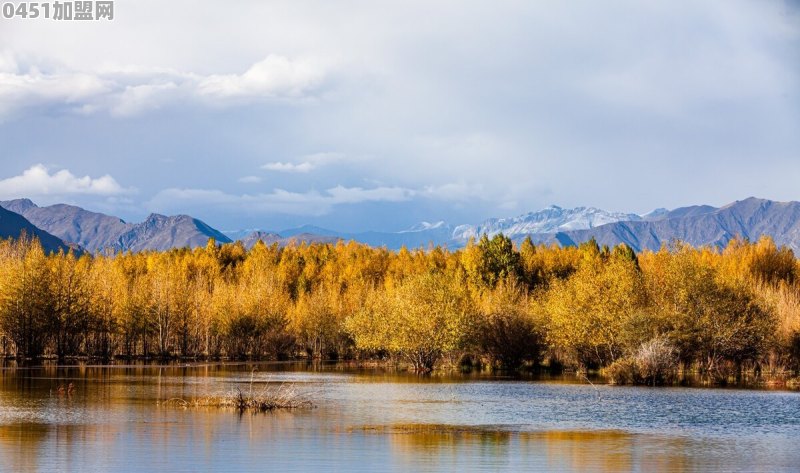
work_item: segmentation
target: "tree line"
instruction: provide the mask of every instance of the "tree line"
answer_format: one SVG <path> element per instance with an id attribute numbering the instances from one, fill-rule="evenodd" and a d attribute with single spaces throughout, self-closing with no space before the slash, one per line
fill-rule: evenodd
<path id="1" fill-rule="evenodd" d="M 383 359 L 403 361 L 418 371 L 430 371 L 440 363 L 480 365 L 506 369 L 547 368 L 603 369 L 619 382 L 668 382 L 681 370 L 696 370 L 724 379 L 742 371 L 788 373 L 800 369 L 800 265 L 791 250 L 777 247 L 768 237 L 753 243 L 735 239 L 724 249 L 692 247 L 678 243 L 654 252 L 636 253 L 624 245 L 602 248 L 593 240 L 577 247 L 537 246 L 527 239 L 517 246 L 504 235 L 485 236 L 454 252 L 442 247 L 393 251 L 350 242 L 281 246 L 259 243 L 249 250 L 236 243 L 156 252 L 84 255 L 45 252 L 36 240 L 24 238 L 0 241 L 0 342 L 3 355 L 21 358 L 68 357 L 180 357 L 210 359 Z"/>

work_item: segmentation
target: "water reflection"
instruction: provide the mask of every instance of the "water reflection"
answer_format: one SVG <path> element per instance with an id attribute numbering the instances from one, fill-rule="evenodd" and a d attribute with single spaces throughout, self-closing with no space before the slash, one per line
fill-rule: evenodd
<path id="1" fill-rule="evenodd" d="M 260 365 L 255 373 L 251 364 L 199 364 L 188 366 L 137 365 L 133 366 L 18 367 L 0 370 L 0 471 L 251 471 L 276 470 L 416 471 L 427 470 L 470 471 L 720 471 L 797 471 L 800 455 L 795 445 L 800 435 L 800 396 L 793 392 L 692 389 L 601 388 L 601 397 L 589 386 L 560 381 L 500 380 L 481 376 L 420 378 L 412 375 L 336 365 L 316 365 L 311 372 L 296 364 Z M 162 402 L 173 397 L 191 399 L 240 387 L 247 390 L 252 380 L 254 387 L 292 382 L 300 393 L 314 399 L 316 410 L 254 415 L 210 408 L 180 409 Z M 58 387 L 72 382 L 75 387 L 71 394 L 58 393 Z"/>

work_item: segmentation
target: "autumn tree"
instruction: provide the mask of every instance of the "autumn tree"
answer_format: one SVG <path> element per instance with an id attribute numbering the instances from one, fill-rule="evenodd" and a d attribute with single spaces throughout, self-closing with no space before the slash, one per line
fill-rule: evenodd
<path id="1" fill-rule="evenodd" d="M 520 262 L 520 256 L 510 239 L 502 234 L 498 234 L 490 239 L 487 235 L 483 233 L 477 245 L 470 241 L 462 256 L 462 262 L 473 284 L 493 288 L 501 281 L 508 279 L 517 280 L 522 274 L 522 268 Z"/>
<path id="2" fill-rule="evenodd" d="M 596 244 L 590 243 L 582 248 L 584 259 L 575 274 L 565 280 L 555 282 L 546 296 L 544 306 L 548 316 L 548 339 L 552 347 L 583 366 L 606 366 L 624 354 L 626 347 L 625 333 L 645 305 L 642 276 L 635 262 L 618 254 L 605 258 Z"/>
<path id="3" fill-rule="evenodd" d="M 464 348 L 468 341 L 466 336 L 475 323 L 476 315 L 464 286 L 436 272 L 407 278 L 389 295 L 374 294 L 362 310 L 347 320 L 347 326 L 355 341 L 358 348 L 366 350 L 385 350 L 396 354 L 411 363 L 416 372 L 430 372 L 445 353 L 452 352 Z"/>
<path id="4" fill-rule="evenodd" d="M 18 241 L 7 243 L 3 248 L 2 275 L 0 290 L 0 322 L 2 330 L 14 344 L 18 357 L 31 358 L 43 355 L 50 337 L 50 325 L 53 301 L 50 295 L 50 274 L 47 257 L 36 239 L 30 240 L 21 237 Z"/>
<path id="5" fill-rule="evenodd" d="M 756 360 L 762 352 L 769 337 L 773 323 L 772 316 L 760 307 L 747 284 L 739 280 L 727 278 L 716 269 L 713 263 L 716 258 L 713 253 L 694 250 L 685 245 L 672 252 L 665 249 L 646 258 L 647 264 L 646 269 L 648 293 L 662 329 L 678 348 L 681 359 L 687 363 L 698 363 L 705 371 L 717 372 L 724 367 L 723 362 L 728 361 L 738 364 L 746 360 Z"/>
<path id="6" fill-rule="evenodd" d="M 507 279 L 496 286 L 496 288 L 484 294 L 481 303 L 481 315 L 477 328 L 476 338 L 482 351 L 489 357 L 492 365 L 506 369 L 518 369 L 524 361 L 538 362 L 544 349 L 543 328 L 535 319 L 525 293 L 513 279 Z"/>
<path id="7" fill-rule="evenodd" d="M 91 289 L 89 285 L 90 261 L 88 256 L 77 258 L 71 253 L 65 254 L 61 252 L 48 259 L 50 270 L 48 280 L 50 285 L 49 292 L 50 309 L 47 315 L 47 322 L 48 330 L 55 341 L 55 351 L 58 358 L 62 360 L 67 356 L 74 356 L 80 354 L 81 346 L 90 327 L 90 317 Z"/>

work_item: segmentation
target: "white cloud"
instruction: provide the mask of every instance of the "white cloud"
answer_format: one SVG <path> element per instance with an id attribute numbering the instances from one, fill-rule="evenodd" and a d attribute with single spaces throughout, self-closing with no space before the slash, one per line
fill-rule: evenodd
<path id="1" fill-rule="evenodd" d="M 88 176 L 79 177 L 74 175 L 68 170 L 64 169 L 51 174 L 45 165 L 37 164 L 24 171 L 21 175 L 0 180 L 0 198 L 7 199 L 27 197 L 83 195 L 110 196 L 120 195 L 132 192 L 132 190 L 121 187 L 112 176 L 106 175 L 96 178 Z"/>
<path id="2" fill-rule="evenodd" d="M 358 187 L 349 187 L 338 186 L 327 190 L 327 192 L 335 203 L 339 204 L 344 203 L 358 203 L 368 201 L 400 202 L 410 200 L 417 193 L 413 190 L 400 187 L 380 187 L 369 189 L 365 189 Z"/>
<path id="3" fill-rule="evenodd" d="M 313 164 L 318 166 L 327 165 L 343 161 L 347 158 L 344 153 L 336 152 L 320 152 L 303 156 L 303 161 L 309 162 Z"/>
<path id="4" fill-rule="evenodd" d="M 328 214 L 336 205 L 353 204 L 368 202 L 397 202 L 408 201 L 414 197 L 416 191 L 398 187 L 381 187 L 366 189 L 355 187 L 350 188 L 339 186 L 321 192 L 314 190 L 306 192 L 294 192 L 276 188 L 271 193 L 234 195 L 219 190 L 170 188 L 161 191 L 152 198 L 148 204 L 150 208 L 163 212 L 182 211 L 186 208 L 198 206 L 240 210 L 244 208 L 257 213 L 283 213 L 297 215 L 316 216 Z"/>
<path id="5" fill-rule="evenodd" d="M 482 185 L 476 184 L 469 184 L 462 181 L 457 183 L 450 183 L 433 186 L 426 186 L 420 193 L 420 195 L 433 199 L 447 201 L 467 201 L 481 199 L 486 197 L 487 192 Z"/>
<path id="6" fill-rule="evenodd" d="M 296 164 L 287 162 L 272 162 L 263 165 L 261 169 L 278 172 L 297 173 L 307 173 L 314 169 L 316 166 L 310 162 L 304 162 Z"/>
<path id="7" fill-rule="evenodd" d="M 272 162 L 262 165 L 261 168 L 270 171 L 292 173 L 307 173 L 318 168 L 345 161 L 347 158 L 343 153 L 335 152 L 320 152 L 302 156 L 299 163 L 283 162 Z"/>
<path id="8" fill-rule="evenodd" d="M 221 106 L 241 104 L 256 99 L 274 99 L 299 100 L 311 95 L 322 85 L 329 71 L 325 63 L 307 58 L 296 59 L 270 54 L 266 59 L 255 64 L 242 74 L 214 74 L 205 76 L 168 69 L 150 68 L 128 65 L 115 67 L 103 66 L 87 71 L 59 70 L 44 72 L 34 66 L 23 72 L 12 54 L 4 53 L 0 57 L 0 118 L 7 117 L 18 111 L 35 106 L 66 107 L 78 113 L 88 114 L 106 111 L 113 116 L 124 117 L 140 114 L 178 101 L 202 103 L 208 105 Z"/>
<path id="9" fill-rule="evenodd" d="M 200 95 L 223 98 L 289 97 L 300 97 L 320 84 L 325 76 L 325 67 L 320 62 L 305 58 L 294 60 L 278 55 L 269 55 L 266 59 L 255 64 L 242 74 L 212 75 L 201 80 L 198 85 L 197 90 Z"/>
<path id="10" fill-rule="evenodd" d="M 175 94 L 179 87 L 175 82 L 169 82 L 164 84 L 146 84 L 126 87 L 123 91 L 116 96 L 116 103 L 109 108 L 112 115 L 122 117 L 135 115 L 147 111 L 159 108 L 170 100 Z"/>
<path id="11" fill-rule="evenodd" d="M 0 52 L 0 73 L 16 73 L 18 69 L 17 63 L 13 55 L 8 52 Z"/>
<path id="12" fill-rule="evenodd" d="M 0 72 L 0 118 L 7 115 L 20 108 L 33 107 L 44 105 L 67 106 L 78 109 L 95 98 L 105 95 L 111 90 L 111 86 L 101 78 L 90 74 L 76 73 L 46 74 L 34 69 L 22 75 L 15 72 Z"/>
<path id="13" fill-rule="evenodd" d="M 238 182 L 247 184 L 251 184 L 260 183 L 262 180 L 262 178 L 258 176 L 254 176 L 250 175 L 252 176 L 245 176 L 238 179 Z"/>

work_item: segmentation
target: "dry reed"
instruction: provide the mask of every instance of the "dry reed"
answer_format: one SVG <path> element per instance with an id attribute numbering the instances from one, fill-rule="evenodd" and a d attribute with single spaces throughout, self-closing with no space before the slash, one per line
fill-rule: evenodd
<path id="1" fill-rule="evenodd" d="M 173 398 L 163 401 L 162 405 L 170 405 L 183 408 L 196 407 L 228 408 L 243 412 L 247 411 L 258 412 L 268 412 L 278 410 L 311 409 L 315 406 L 311 401 L 299 395 L 293 385 L 282 382 L 277 388 L 271 387 L 268 383 L 261 391 L 253 392 L 253 381 L 251 377 L 250 390 L 246 393 L 239 388 L 220 395 L 214 395 L 197 398 L 193 400 L 187 400 L 180 398 Z"/>

